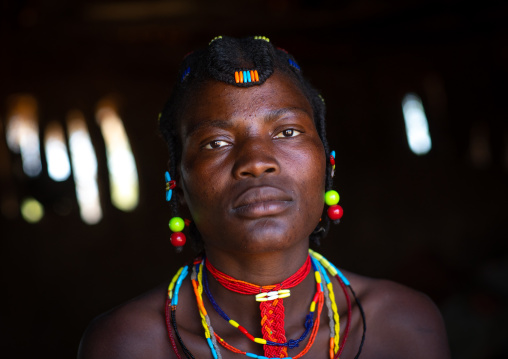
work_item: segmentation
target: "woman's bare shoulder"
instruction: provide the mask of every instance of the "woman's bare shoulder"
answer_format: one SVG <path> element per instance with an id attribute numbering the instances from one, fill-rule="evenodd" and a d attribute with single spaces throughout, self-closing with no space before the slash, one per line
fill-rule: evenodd
<path id="1" fill-rule="evenodd" d="M 165 324 L 164 307 L 166 292 L 166 286 L 162 285 L 118 307 L 95 318 L 90 324 L 83 335 L 78 352 L 78 359 L 119 358 L 173 358 L 174 354 L 170 349 L 168 342 Z"/>
<path id="2" fill-rule="evenodd" d="M 450 358 L 447 336 L 442 316 L 434 302 L 426 295 L 408 287 L 388 280 L 370 278 L 351 273 L 346 274 L 360 300 L 366 314 L 367 328 L 366 339 L 362 357 L 389 358 L 429 358 L 442 359 Z"/>

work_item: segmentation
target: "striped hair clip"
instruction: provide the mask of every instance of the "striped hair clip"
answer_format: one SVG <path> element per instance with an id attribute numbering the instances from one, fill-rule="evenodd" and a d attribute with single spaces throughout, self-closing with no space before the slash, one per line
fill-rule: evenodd
<path id="1" fill-rule="evenodd" d="M 236 83 L 244 83 L 259 82 L 259 75 L 257 70 L 239 70 L 234 73 Z"/>
<path id="2" fill-rule="evenodd" d="M 262 40 L 268 42 L 270 42 L 270 39 L 264 36 L 254 36 L 254 39 L 257 40 Z"/>
<path id="3" fill-rule="evenodd" d="M 300 71 L 300 68 L 298 64 L 290 58 L 288 60 L 290 66 L 291 66 L 297 70 Z"/>
<path id="4" fill-rule="evenodd" d="M 209 43 L 210 46 L 214 41 L 215 41 L 223 38 L 221 37 L 223 36 L 217 36 L 213 38 Z"/>
<path id="5" fill-rule="evenodd" d="M 183 73 L 181 77 L 181 81 L 182 83 L 185 79 L 190 73 L 190 67 L 187 67 Z"/>

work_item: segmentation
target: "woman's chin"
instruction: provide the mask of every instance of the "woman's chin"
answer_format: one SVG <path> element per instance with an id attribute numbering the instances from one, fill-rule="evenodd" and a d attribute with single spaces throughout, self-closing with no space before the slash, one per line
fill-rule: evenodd
<path id="1" fill-rule="evenodd" d="M 272 218 L 265 218 L 254 221 L 247 226 L 243 233 L 237 236 L 237 240 L 234 241 L 238 250 L 244 253 L 263 253 L 286 250 L 296 245 L 302 241 L 307 241 L 308 236 L 297 236 L 294 230 L 290 230 L 285 222 L 281 223 L 280 220 Z"/>

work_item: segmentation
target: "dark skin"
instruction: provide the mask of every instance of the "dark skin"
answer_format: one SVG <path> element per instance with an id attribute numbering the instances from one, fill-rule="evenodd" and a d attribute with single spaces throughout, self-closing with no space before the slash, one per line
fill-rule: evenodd
<path id="1" fill-rule="evenodd" d="M 323 208 L 325 153 L 314 124 L 311 105 L 299 88 L 285 75 L 275 72 L 262 86 L 239 88 L 219 82 L 207 83 L 194 98 L 180 122 L 180 134 L 183 146 L 178 182 L 183 205 L 191 214 L 202 236 L 208 258 L 220 270 L 236 278 L 260 285 L 279 283 L 298 270 L 305 260 L 308 252 L 308 237 L 319 221 Z M 443 320 L 436 307 L 425 295 L 389 281 L 367 278 L 343 270 L 361 300 L 366 314 L 368 331 L 361 358 L 450 358 Z M 87 330 L 80 346 L 78 358 L 176 358 L 169 342 L 165 325 L 164 310 L 167 288 L 165 284 L 96 319 Z M 191 285 L 187 279 L 180 289 L 177 322 L 183 341 L 196 358 L 212 358 L 205 340 Z M 255 336 L 261 337 L 259 305 L 252 297 L 228 291 L 215 281 L 210 279 L 210 288 L 216 300 L 231 318 L 236 320 Z M 286 337 L 296 339 L 302 334 L 304 319 L 315 289 L 314 276 L 308 276 L 301 284 L 291 289 L 291 297 L 284 299 Z M 204 302 L 215 331 L 237 348 L 262 355 L 262 346 L 251 342 L 218 315 L 204 295 Z M 305 358 L 328 358 L 329 329 L 327 311 L 324 307 L 317 338 Z M 351 332 L 341 358 L 354 358 L 361 340 L 362 324 L 359 309 L 353 304 Z M 344 295 L 338 283 L 334 283 L 343 336 L 347 317 L 347 307 Z M 243 356 L 221 349 L 223 358 L 239 358 Z M 306 344 L 306 340 L 298 348 L 289 350 L 290 357 L 298 354 Z"/>

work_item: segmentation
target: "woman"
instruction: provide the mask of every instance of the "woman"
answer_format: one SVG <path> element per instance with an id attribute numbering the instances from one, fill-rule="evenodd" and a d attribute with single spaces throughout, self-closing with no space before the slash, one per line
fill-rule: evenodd
<path id="1" fill-rule="evenodd" d="M 346 271 L 340 272 L 320 255 L 309 251 L 309 242 L 317 242 L 326 235 L 330 220 L 338 220 L 342 214 L 337 195 L 332 189 L 334 158 L 327 145 L 324 120 L 325 106 L 321 97 L 303 78 L 293 57 L 283 50 L 274 48 L 267 38 L 258 36 L 244 39 L 217 37 L 203 50 L 187 55 L 182 65 L 179 80 L 160 118 L 160 128 L 170 150 L 170 170 L 167 176 L 167 196 L 174 214 L 169 227 L 173 230 L 172 243 L 179 247 L 185 242 L 184 227 L 202 254 L 179 271 L 169 286 L 160 287 L 96 319 L 84 335 L 79 352 L 79 358 L 298 358 L 304 355 L 309 358 L 401 358 L 449 358 L 447 340 L 441 316 L 434 305 L 426 296 L 392 282 L 363 277 Z"/>

